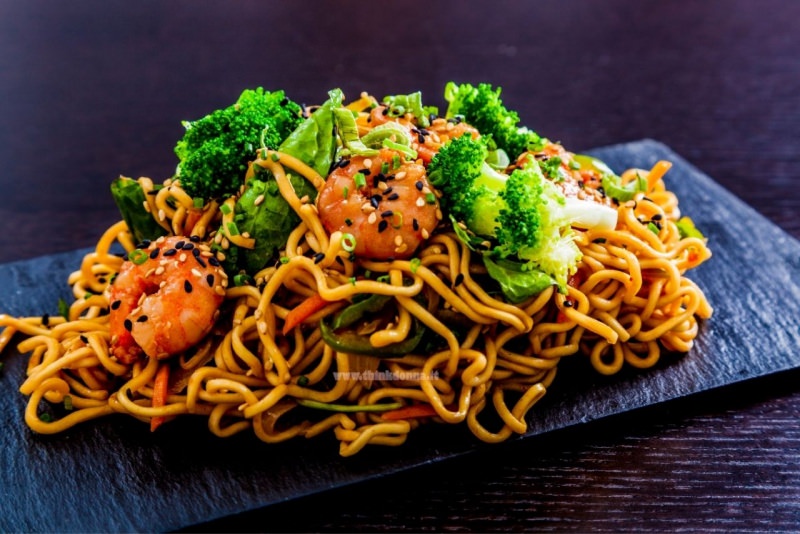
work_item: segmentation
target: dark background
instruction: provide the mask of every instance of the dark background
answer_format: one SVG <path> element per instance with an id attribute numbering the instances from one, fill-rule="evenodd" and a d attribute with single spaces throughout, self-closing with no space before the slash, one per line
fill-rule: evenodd
<path id="1" fill-rule="evenodd" d="M 182 133 L 181 119 L 193 119 L 233 102 L 244 87 L 282 88 L 297 102 L 316 103 L 337 85 L 352 99 L 364 89 L 378 96 L 422 90 L 426 103 L 442 105 L 441 92 L 446 81 L 490 82 L 503 88 L 505 103 L 518 110 L 525 124 L 574 151 L 648 137 L 665 143 L 796 238 L 800 236 L 800 198 L 793 184 L 800 161 L 800 3 L 771 1 L 441 2 L 61 2 L 0 2 L 0 263 L 93 245 L 103 229 L 119 218 L 106 187 L 117 174 L 168 178 L 177 163 L 172 148 Z M 192 530 L 677 530 L 796 530 L 800 525 L 800 391 L 797 372 L 789 372 L 569 430 L 381 480 L 329 492 L 202 526 Z"/>

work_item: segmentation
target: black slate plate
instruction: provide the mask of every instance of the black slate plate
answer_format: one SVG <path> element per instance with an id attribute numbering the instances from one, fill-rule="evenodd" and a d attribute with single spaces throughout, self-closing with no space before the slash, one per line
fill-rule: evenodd
<path id="1" fill-rule="evenodd" d="M 203 421 L 196 419 L 171 423 L 152 435 L 147 426 L 123 415 L 91 423 L 58 436 L 37 436 L 23 424 L 24 397 L 16 391 L 23 379 L 25 359 L 9 349 L 0 381 L 0 494 L 0 531 L 159 531 L 176 529 L 452 457 L 482 448 L 463 428 L 427 427 L 413 434 L 408 444 L 400 448 L 371 448 L 351 459 L 340 459 L 333 439 L 300 440 L 281 445 L 265 445 L 249 434 L 221 440 L 209 434 Z M 675 163 L 667 178 L 669 187 L 679 195 L 683 212 L 690 215 L 709 238 L 714 257 L 692 274 L 716 308 L 714 317 L 703 325 L 695 347 L 688 355 L 669 357 L 653 370 L 604 378 L 587 372 L 587 363 L 578 357 L 563 362 L 557 379 L 547 396 L 532 413 L 527 437 L 794 367 L 800 365 L 800 244 L 660 143 L 646 140 L 591 151 L 614 168 L 648 167 L 661 158 Z M 3 312 L 17 315 L 54 313 L 58 297 L 69 297 L 65 276 L 79 265 L 83 250 L 0 266 L 0 304 Z"/>

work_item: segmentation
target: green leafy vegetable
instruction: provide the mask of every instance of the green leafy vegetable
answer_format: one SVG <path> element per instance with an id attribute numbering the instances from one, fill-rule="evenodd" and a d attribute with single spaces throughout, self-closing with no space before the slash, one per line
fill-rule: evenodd
<path id="1" fill-rule="evenodd" d="M 387 106 L 389 110 L 389 115 L 393 117 L 401 117 L 410 112 L 416 119 L 418 125 L 424 127 L 430 126 L 428 116 L 431 110 L 425 108 L 422 104 L 422 93 L 418 91 L 407 95 L 399 95 L 387 96 L 382 100 Z"/>
<path id="2" fill-rule="evenodd" d="M 614 173 L 605 163 L 598 159 L 587 155 L 575 155 L 573 160 L 580 165 L 580 168 L 592 171 L 598 174 L 601 178 L 601 184 L 606 195 L 620 202 L 625 202 L 633 199 L 636 193 L 645 191 L 647 187 L 647 182 L 645 178 L 637 175 L 636 179 L 623 186 L 621 182 L 621 178 Z"/>
<path id="3" fill-rule="evenodd" d="M 488 255 L 484 255 L 483 260 L 489 276 L 498 282 L 504 296 L 512 303 L 519 303 L 531 296 L 539 293 L 554 283 L 553 279 L 542 271 L 535 269 L 524 270 L 525 265 L 520 263 L 502 259 L 494 260 Z"/>
<path id="4" fill-rule="evenodd" d="M 692 220 L 689 217 L 685 216 L 679 219 L 676 223 L 681 239 L 688 237 L 692 237 L 701 239 L 705 239 L 705 237 L 695 226 Z"/>
<path id="5" fill-rule="evenodd" d="M 137 181 L 126 177 L 120 177 L 111 182 L 111 193 L 123 219 L 133 235 L 136 242 L 141 242 L 146 239 L 153 240 L 167 233 L 144 207 L 146 200 L 146 195 Z"/>

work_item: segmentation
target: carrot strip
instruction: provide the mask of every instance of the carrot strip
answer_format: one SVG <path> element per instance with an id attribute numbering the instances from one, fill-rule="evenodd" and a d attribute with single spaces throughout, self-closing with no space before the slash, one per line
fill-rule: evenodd
<path id="1" fill-rule="evenodd" d="M 311 315 L 325 307 L 329 302 L 325 300 L 317 293 L 306 299 L 287 314 L 283 327 L 282 332 L 284 336 L 288 334 L 295 327 L 301 323 Z"/>
<path id="2" fill-rule="evenodd" d="M 152 401 L 152 407 L 161 407 L 166 405 L 168 395 L 169 375 L 169 363 L 162 363 L 155 376 Z M 151 418 L 151 432 L 153 432 L 166 420 L 164 416 L 156 416 Z"/>
<path id="3" fill-rule="evenodd" d="M 388 411 L 382 414 L 381 418 L 385 420 L 397 420 L 413 418 L 428 417 L 435 416 L 436 412 L 433 406 L 428 404 L 414 404 L 396 410 Z"/>

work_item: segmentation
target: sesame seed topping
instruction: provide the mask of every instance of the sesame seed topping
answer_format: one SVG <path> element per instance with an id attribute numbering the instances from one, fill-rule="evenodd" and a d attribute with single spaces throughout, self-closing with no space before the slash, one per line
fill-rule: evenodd
<path id="1" fill-rule="evenodd" d="M 406 176 L 406 171 L 401 171 L 396 174 L 395 177 L 396 180 L 401 180 L 405 178 Z"/>
<path id="2" fill-rule="evenodd" d="M 198 243 L 200 241 L 200 237 L 197 235 L 193 235 L 189 237 L 190 241 L 194 243 Z"/>
<path id="3" fill-rule="evenodd" d="M 159 266 L 159 267 L 155 269 L 154 274 L 158 276 L 164 273 L 165 271 L 165 267 L 163 266 Z"/>
<path id="4" fill-rule="evenodd" d="M 425 205 L 425 201 L 423 197 L 418 197 L 415 203 L 417 207 L 424 207 Z"/>
<path id="5" fill-rule="evenodd" d="M 385 210 L 387 211 L 383 211 L 380 215 L 382 218 L 391 217 L 395 214 L 394 213 L 392 210 Z"/>
<path id="6" fill-rule="evenodd" d="M 193 275 L 199 278 L 203 276 L 202 275 L 200 271 L 195 268 L 192 268 L 191 271 Z"/>
<path id="7" fill-rule="evenodd" d="M 215 280 L 215 278 L 213 274 L 209 274 L 206 276 L 206 280 L 209 286 L 209 287 L 213 287 Z"/>
<path id="8" fill-rule="evenodd" d="M 455 287 L 457 287 L 463 283 L 464 279 L 464 274 L 459 272 L 455 279 L 454 284 Z"/>
<path id="9" fill-rule="evenodd" d="M 403 243 L 403 239 L 401 235 L 396 235 L 394 239 L 394 244 L 398 246 L 399 246 Z"/>
<path id="10" fill-rule="evenodd" d="M 125 319 L 123 323 L 123 325 L 126 330 L 130 332 L 132 329 L 133 324 L 132 323 L 130 319 Z"/>
<path id="11" fill-rule="evenodd" d="M 178 250 L 182 249 L 185 243 L 185 241 L 181 240 L 182 241 L 178 241 L 175 245 L 175 249 L 179 249 Z"/>
<path id="12" fill-rule="evenodd" d="M 219 286 L 215 286 L 214 291 L 219 295 L 223 296 L 225 295 L 225 291 L 223 287 L 218 285 Z"/>
<path id="13" fill-rule="evenodd" d="M 190 242 L 183 244 L 182 249 L 187 251 L 195 249 L 194 248 L 194 244 Z"/>
<path id="14" fill-rule="evenodd" d="M 372 165 L 372 160 L 370 159 L 366 159 L 363 161 L 363 165 L 368 168 L 370 168 Z"/>
<path id="15" fill-rule="evenodd" d="M 317 264 L 318 264 L 325 259 L 325 254 L 321 252 L 318 253 L 314 255 L 314 263 Z"/>
<path id="16" fill-rule="evenodd" d="M 422 191 L 424 185 L 422 181 L 418 181 L 414 183 L 417 190 Z"/>
<path id="17" fill-rule="evenodd" d="M 419 227 L 420 228 L 418 220 L 415 217 L 412 221 L 412 225 L 414 230 L 417 231 L 419 231 Z"/>
<path id="18" fill-rule="evenodd" d="M 427 229 L 422 229 L 421 234 L 423 238 L 424 239 L 428 239 L 430 234 L 429 233 Z"/>
<path id="19" fill-rule="evenodd" d="M 121 305 L 121 300 L 116 300 L 112 302 L 110 307 L 111 307 L 112 310 L 118 310 Z"/>
<path id="20" fill-rule="evenodd" d="M 150 259 L 156 259 L 158 256 L 160 252 L 160 249 L 156 248 L 151 251 L 150 256 L 149 254 Z"/>
<path id="21" fill-rule="evenodd" d="M 373 224 L 376 222 L 377 218 L 376 212 L 371 212 L 367 220 L 369 224 Z"/>
<path id="22" fill-rule="evenodd" d="M 391 201 L 399 199 L 399 194 L 397 193 L 393 193 L 386 198 Z"/>
<path id="23" fill-rule="evenodd" d="M 146 315 L 140 315 L 136 320 L 136 322 L 142 323 L 147 321 L 148 320 L 148 316 Z"/>
<path id="24" fill-rule="evenodd" d="M 388 228 L 388 222 L 385 220 L 381 220 L 378 225 L 378 232 L 380 233 L 384 231 Z"/>
<path id="25" fill-rule="evenodd" d="M 193 288 L 191 283 L 189 280 L 185 280 L 184 283 L 184 289 L 186 292 L 187 293 L 191 293 Z"/>
<path id="26" fill-rule="evenodd" d="M 177 254 L 177 250 L 173 248 L 172 248 L 165 251 L 164 250 L 163 256 L 168 257 Z"/>
<path id="27" fill-rule="evenodd" d="M 261 194 L 255 199 L 254 204 L 256 206 L 260 205 L 264 201 L 265 197 L 263 194 Z"/>
<path id="28" fill-rule="evenodd" d="M 185 262 L 186 258 L 187 258 L 186 254 L 182 253 L 181 253 L 178 258 L 180 262 Z"/>

